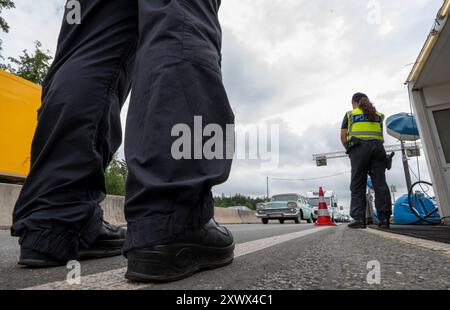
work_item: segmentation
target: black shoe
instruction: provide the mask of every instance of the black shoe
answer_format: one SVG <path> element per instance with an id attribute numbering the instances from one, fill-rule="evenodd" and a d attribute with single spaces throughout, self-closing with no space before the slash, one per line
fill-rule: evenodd
<path id="1" fill-rule="evenodd" d="M 121 251 L 126 235 L 126 229 L 112 225 L 104 221 L 103 223 L 100 234 L 92 246 L 88 248 L 80 248 L 77 259 L 102 258 L 121 255 Z M 18 264 L 21 265 L 33 268 L 47 268 L 61 266 L 65 266 L 69 260 L 61 260 L 47 254 L 34 250 L 28 249 L 21 247 L 20 252 L 20 256 Z"/>
<path id="2" fill-rule="evenodd" d="M 380 220 L 378 224 L 378 227 L 381 228 L 386 229 L 390 229 L 390 220 L 388 219 L 383 219 L 385 220 Z"/>
<path id="3" fill-rule="evenodd" d="M 126 229 L 122 227 L 115 226 L 103 221 L 101 231 L 95 242 L 88 248 L 80 247 L 78 255 L 78 259 L 103 258 L 121 255 L 121 251 L 126 237 Z"/>
<path id="4" fill-rule="evenodd" d="M 34 250 L 28 249 L 21 247 L 20 252 L 20 257 L 18 263 L 20 265 L 29 267 L 34 268 L 48 268 L 52 267 L 65 266 L 67 263 L 67 261 L 55 258 L 50 255 L 39 252 Z"/>
<path id="5" fill-rule="evenodd" d="M 218 268 L 232 263 L 234 255 L 234 244 L 231 232 L 227 228 L 219 226 L 213 219 L 197 230 L 193 231 L 189 231 L 177 237 L 174 241 L 169 244 L 156 246 L 137 250 L 132 250 L 127 253 L 128 263 L 128 269 L 125 277 L 131 281 L 144 282 L 167 282 L 179 280 L 193 275 L 196 272 L 201 270 Z"/>
<path id="6" fill-rule="evenodd" d="M 348 224 L 349 229 L 350 228 L 357 229 L 365 229 L 366 227 L 366 225 L 364 221 L 361 221 L 355 220 Z"/>

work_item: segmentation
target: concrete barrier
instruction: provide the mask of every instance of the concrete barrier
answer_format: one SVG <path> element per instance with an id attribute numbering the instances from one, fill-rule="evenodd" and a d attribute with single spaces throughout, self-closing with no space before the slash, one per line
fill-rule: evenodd
<path id="1" fill-rule="evenodd" d="M 215 208 L 214 213 L 214 217 L 217 222 L 223 224 L 242 224 L 243 222 L 239 215 L 238 210 L 222 208 Z"/>
<path id="2" fill-rule="evenodd" d="M 12 223 L 12 212 L 16 201 L 19 195 L 21 188 L 19 185 L 5 184 L 0 183 L 0 229 L 9 229 Z"/>
<path id="3" fill-rule="evenodd" d="M 21 186 L 19 185 L 0 183 L 0 229 L 9 229 L 12 223 L 12 214 L 15 203 L 18 198 L 21 188 Z M 107 198 L 102 202 L 101 206 L 104 212 L 104 216 L 107 221 L 113 224 L 118 225 L 125 225 L 126 222 L 123 211 L 124 205 L 124 197 L 114 196 L 107 196 Z"/>
<path id="4" fill-rule="evenodd" d="M 112 224 L 117 225 L 126 225 L 126 221 L 124 213 L 125 198 L 120 196 L 116 196 L 108 195 L 105 200 L 101 204 L 103 211 L 105 220 Z"/>
<path id="5" fill-rule="evenodd" d="M 12 212 L 16 201 L 19 195 L 22 186 L 9 184 L 0 183 L 0 229 L 9 229 L 12 223 Z M 215 220 L 222 224 L 251 224 L 260 222 L 256 217 L 254 211 L 247 211 L 222 208 L 215 208 Z M 116 196 L 109 196 L 102 202 L 101 206 L 104 212 L 104 219 L 114 225 L 125 225 L 126 222 L 123 210 L 125 201 L 124 197 Z"/>
<path id="6" fill-rule="evenodd" d="M 255 211 L 250 211 L 238 210 L 239 216 L 243 224 L 257 224 L 261 223 L 261 220 L 257 218 L 255 214 L 257 212 Z"/>

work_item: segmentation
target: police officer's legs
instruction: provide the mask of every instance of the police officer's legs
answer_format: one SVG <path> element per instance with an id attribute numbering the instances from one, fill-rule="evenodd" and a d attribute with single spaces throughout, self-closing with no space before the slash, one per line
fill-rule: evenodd
<path id="1" fill-rule="evenodd" d="M 55 59 L 43 87 L 43 105 L 39 112 L 39 120 L 32 147 L 31 164 L 31 171 L 14 210 L 14 224 L 12 228 L 13 235 L 21 237 L 20 242 L 22 247 L 50 255 L 61 260 L 76 258 L 79 247 L 89 247 L 102 232 L 102 214 L 99 204 L 105 197 L 104 171 L 121 142 L 120 110 L 129 90 L 137 33 L 137 2 L 128 0 L 81 0 L 81 24 L 69 25 L 64 18 Z"/>
<path id="2" fill-rule="evenodd" d="M 380 221 L 389 220 L 392 212 L 392 204 L 390 192 L 388 185 L 387 185 L 385 173 L 386 169 L 386 163 L 387 159 L 385 150 L 382 143 L 377 143 L 374 147 L 369 173 L 372 180 L 375 193 L 375 206 L 377 210 L 377 214 Z"/>
<path id="3" fill-rule="evenodd" d="M 351 162 L 352 171 L 351 176 L 351 183 L 350 187 L 351 191 L 351 198 L 350 215 L 355 221 L 364 223 L 366 219 L 366 213 L 367 199 L 366 195 L 368 172 L 370 165 L 370 145 L 364 142 L 359 145 L 354 147 L 351 151 L 349 155 Z"/>
<path id="4" fill-rule="evenodd" d="M 230 233 L 213 222 L 213 201 L 211 193 L 212 186 L 224 182 L 228 177 L 232 160 L 220 159 L 188 159 L 176 160 L 172 153 L 172 143 L 179 138 L 174 137 L 172 131 L 177 124 L 188 124 L 192 135 L 188 137 L 188 149 L 194 143 L 194 116 L 202 116 L 203 126 L 217 123 L 225 134 L 226 124 L 234 124 L 234 118 L 222 82 L 220 63 L 221 32 L 217 14 L 221 0 L 190 1 L 186 0 L 163 0 L 157 1 L 139 0 L 140 24 L 140 37 L 137 55 L 132 97 L 128 116 L 125 143 L 126 155 L 129 171 L 125 212 L 128 223 L 128 233 L 124 250 L 130 262 L 126 278 L 142 281 L 169 281 L 188 276 L 200 266 L 216 267 L 231 262 L 232 258 L 233 241 Z M 154 246 L 172 244 L 173 245 L 155 248 Z M 194 148 L 187 153 L 194 154 Z M 185 253 L 180 258 L 177 253 Z M 202 253 L 196 253 L 202 247 Z"/>

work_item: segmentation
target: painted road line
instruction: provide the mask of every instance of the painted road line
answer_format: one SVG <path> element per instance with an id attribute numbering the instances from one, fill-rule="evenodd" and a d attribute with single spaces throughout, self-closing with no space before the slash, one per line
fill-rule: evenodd
<path id="1" fill-rule="evenodd" d="M 450 258 L 450 245 L 448 244 L 434 241 L 423 239 L 402 235 L 374 229 L 368 228 L 366 231 L 369 233 L 388 239 L 402 242 L 413 245 L 433 251 L 444 255 Z"/>
<path id="2" fill-rule="evenodd" d="M 132 283 L 123 278 L 126 272 L 126 268 L 122 268 L 100 273 L 94 274 L 81 277 L 81 284 L 77 285 L 77 284 L 70 285 L 67 281 L 61 281 L 25 288 L 25 290 L 135 290 L 151 286 L 151 284 Z M 236 245 L 235 252 L 235 258 L 241 257 L 279 244 L 296 239 L 301 238 L 330 228 L 332 227 L 319 227 L 301 231 L 252 241 L 239 244 Z"/>

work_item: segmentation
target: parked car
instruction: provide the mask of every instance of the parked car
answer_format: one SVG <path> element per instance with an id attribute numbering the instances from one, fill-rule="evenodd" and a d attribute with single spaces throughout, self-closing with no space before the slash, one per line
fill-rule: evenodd
<path id="1" fill-rule="evenodd" d="M 306 209 L 309 210 L 309 211 L 311 215 L 310 217 L 312 222 L 316 223 L 318 218 L 318 215 L 316 214 L 314 214 L 313 208 L 308 199 L 304 196 L 300 195 L 301 200 Z M 310 223 L 309 221 L 308 223 Z"/>
<path id="2" fill-rule="evenodd" d="M 331 217 L 333 221 L 337 221 L 338 214 L 339 212 L 337 195 L 333 191 L 329 190 L 325 190 L 324 195 L 324 199 L 326 203 Z M 319 205 L 319 192 L 315 191 L 310 191 L 306 193 L 306 196 L 310 204 L 313 211 L 314 217 L 317 221 Z"/>
<path id="3" fill-rule="evenodd" d="M 294 220 L 295 223 L 299 223 L 303 220 L 305 220 L 309 223 L 313 223 L 313 217 L 310 206 L 305 198 L 300 195 L 296 194 L 283 194 L 281 195 L 276 195 L 271 198 L 271 201 L 263 204 L 258 204 L 257 209 L 257 217 L 261 219 L 263 224 L 267 224 L 271 220 L 278 220 L 282 224 L 287 220 Z"/>

